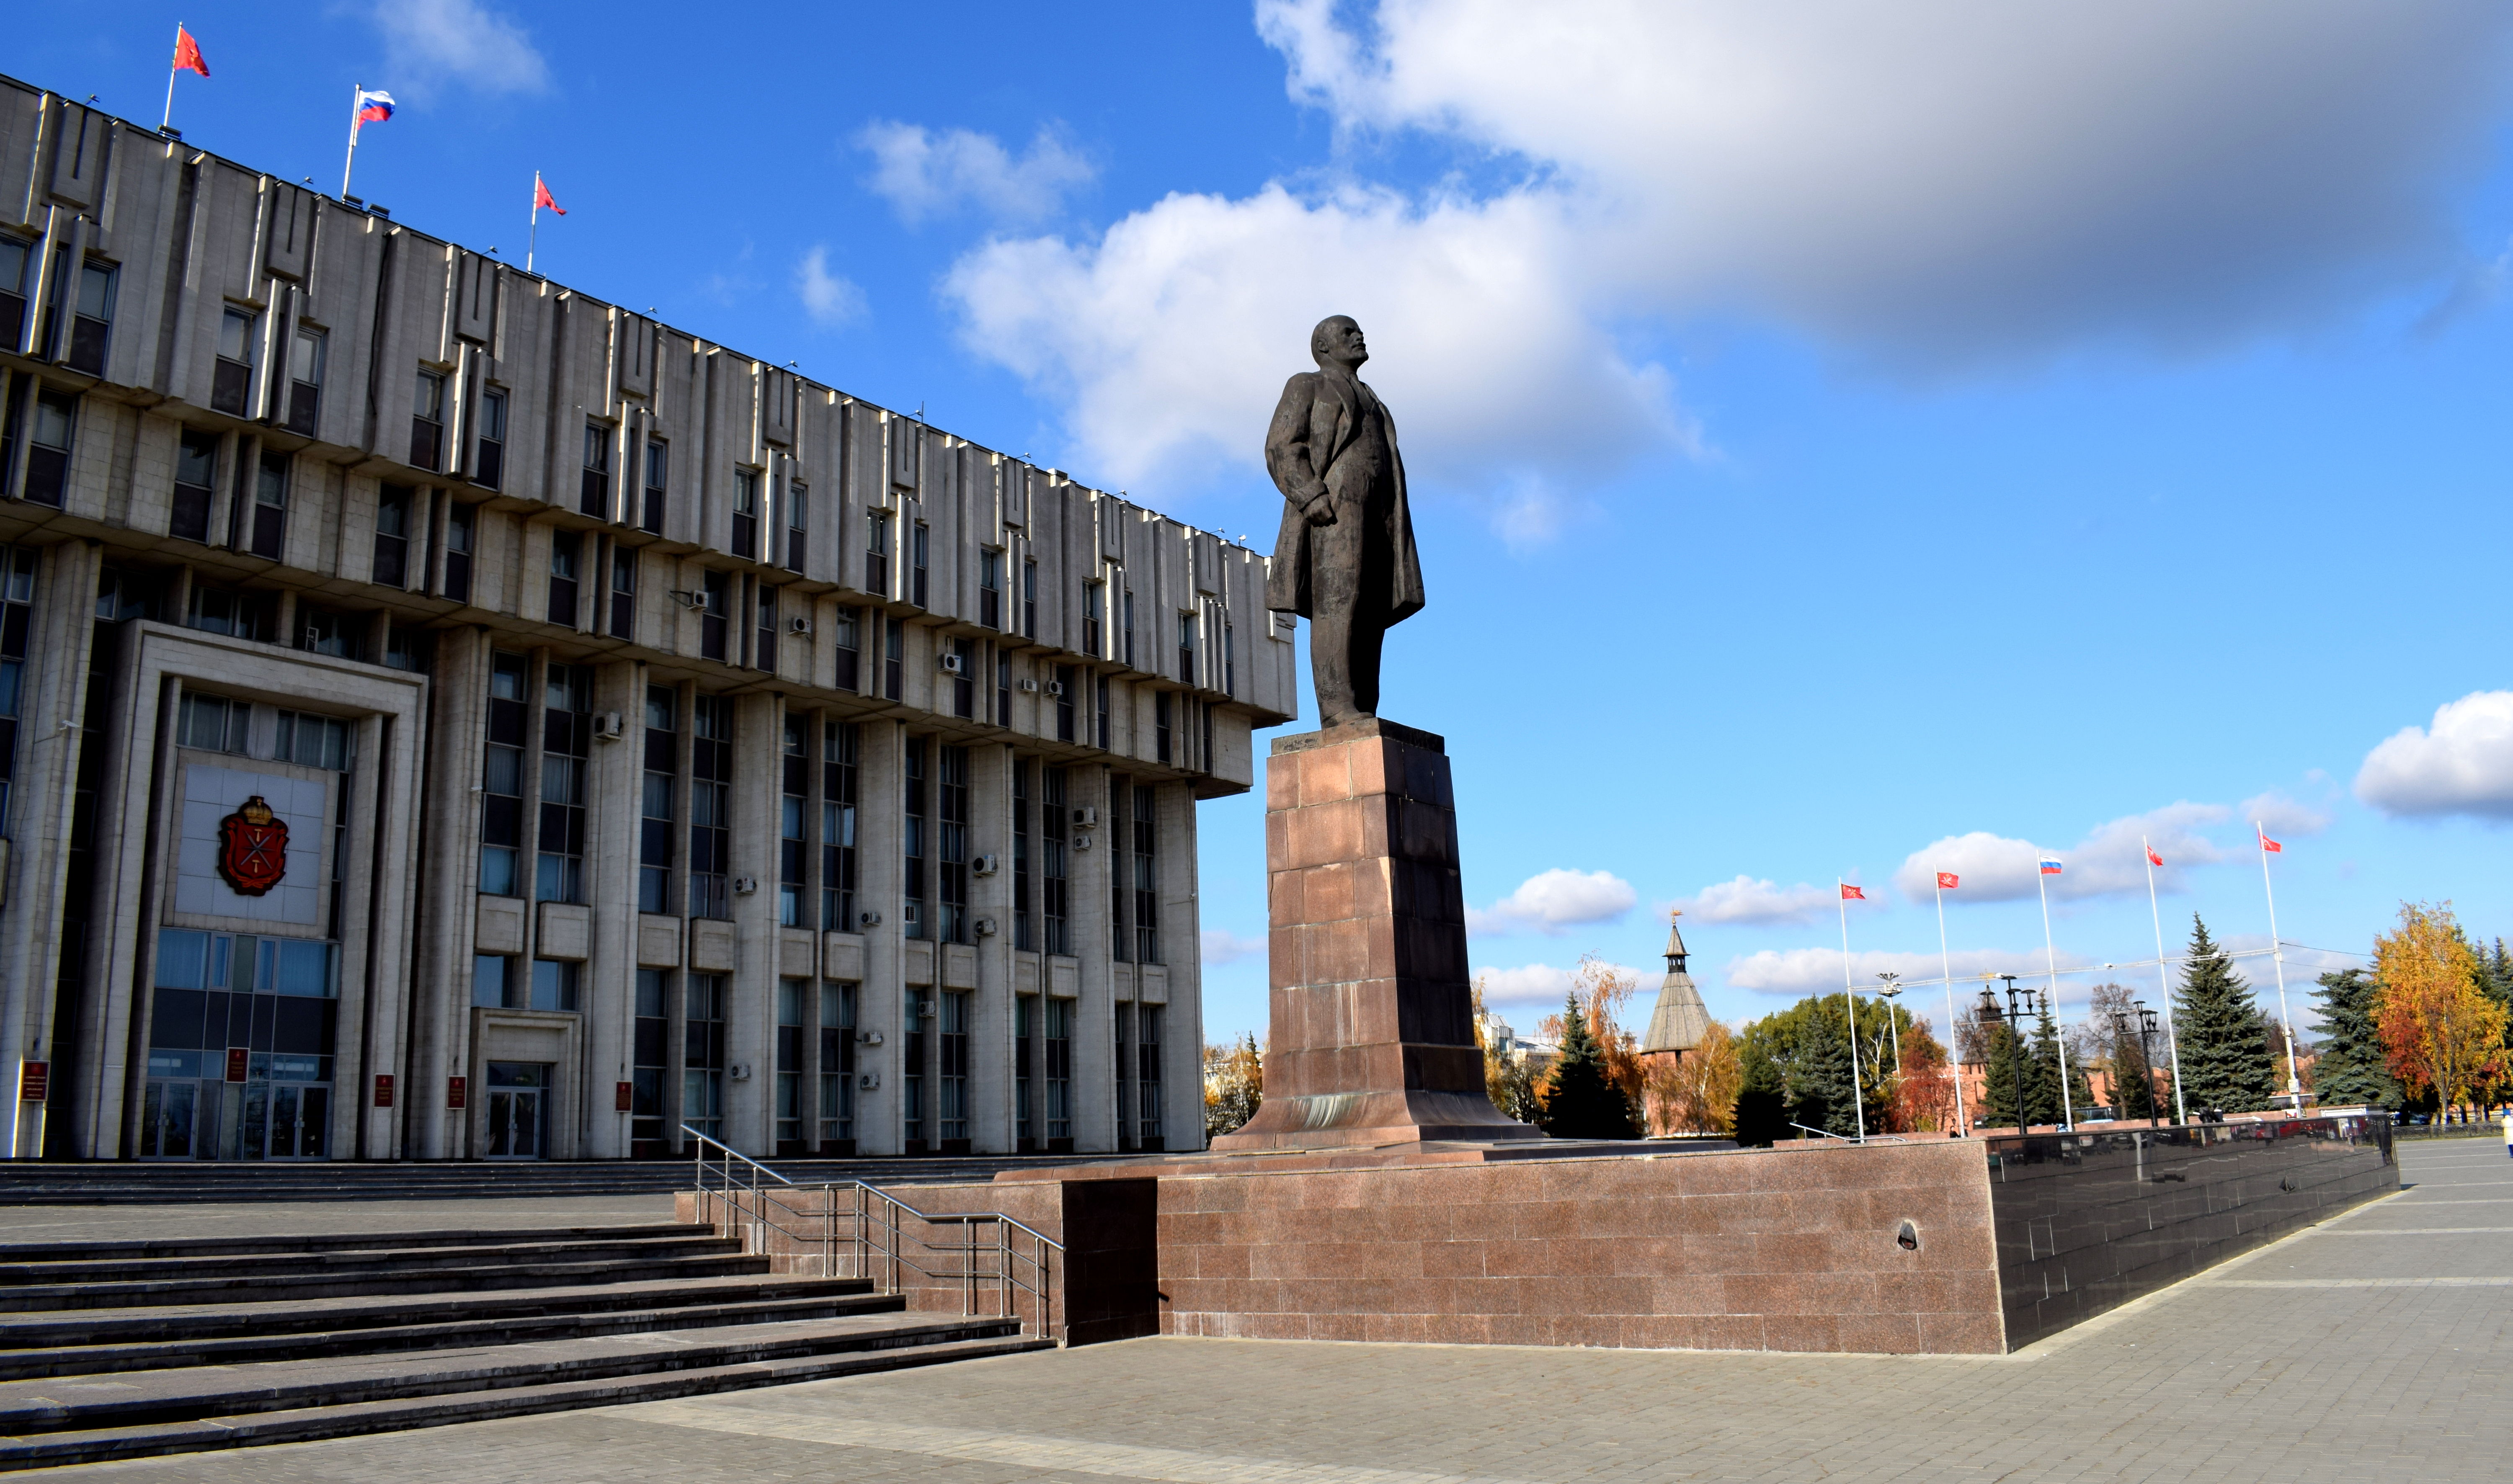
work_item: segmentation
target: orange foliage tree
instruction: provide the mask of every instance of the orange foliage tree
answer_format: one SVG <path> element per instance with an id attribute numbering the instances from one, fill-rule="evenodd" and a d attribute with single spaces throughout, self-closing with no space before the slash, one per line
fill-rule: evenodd
<path id="1" fill-rule="evenodd" d="M 1887 1131 L 1900 1133 L 1946 1130 L 1953 1127 L 1955 1118 L 1955 1080 L 1944 1046 L 1934 1037 L 1929 1020 L 1912 1014 L 1900 1028 L 1900 1073 L 1890 1081 L 1889 1099 L 1884 1110 Z"/>
<path id="2" fill-rule="evenodd" d="M 1642 1124 L 1646 1096 L 1646 1074 L 1638 1050 L 1637 1036 L 1620 1026 L 1620 1014 L 1633 997 L 1639 980 L 1591 953 L 1581 955 L 1570 991 L 1603 1055 L 1607 1079 L 1631 1105 L 1635 1124 Z M 1566 1028 L 1562 1015 L 1546 1016 L 1538 1027 L 1541 1035 L 1559 1044 Z M 1536 1085 L 1539 1096 L 1550 1089 L 1550 1068 Z"/>
<path id="3" fill-rule="evenodd" d="M 2503 1041 L 2508 1013 L 2478 989 L 2480 962 L 2447 904 L 2402 904 L 2398 930 L 2374 940 L 2375 1024 L 2391 1071 L 2413 1095 L 2433 1090 L 2441 1107 L 2448 1110 L 2503 1084 L 2506 1071 Z"/>
<path id="4" fill-rule="evenodd" d="M 1735 1037 L 1722 1023 L 1711 1021 L 1698 1046 L 1678 1056 L 1661 1053 L 1655 1058 L 1644 1078 L 1650 1129 L 1653 1134 L 1734 1133 L 1735 1104 L 1743 1083 L 1743 1072 Z"/>

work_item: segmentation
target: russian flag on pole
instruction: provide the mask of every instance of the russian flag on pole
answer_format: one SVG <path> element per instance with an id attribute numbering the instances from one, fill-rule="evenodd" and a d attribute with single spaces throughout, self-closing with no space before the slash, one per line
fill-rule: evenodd
<path id="1" fill-rule="evenodd" d="M 393 114 L 397 105 L 387 92 L 357 90 L 355 121 L 361 127 L 364 123 L 387 121 Z"/>
<path id="2" fill-rule="evenodd" d="M 2062 874 L 2063 869 L 2060 860 L 2046 857 L 2041 859 L 2039 863 L 2040 873 L 2045 876 L 2054 876 Z"/>

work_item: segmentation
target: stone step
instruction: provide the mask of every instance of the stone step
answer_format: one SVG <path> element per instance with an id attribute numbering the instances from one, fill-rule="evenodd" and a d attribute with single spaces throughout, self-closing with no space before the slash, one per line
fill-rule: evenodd
<path id="1" fill-rule="evenodd" d="M 694 1187 L 697 1173 L 692 1160 L 661 1161 L 500 1161 L 228 1163 L 201 1161 L 60 1163 L 0 1161 L 0 1204 L 169 1204 L 193 1201 L 251 1202 L 665 1193 Z M 940 1157 L 773 1160 L 774 1168 L 797 1185 L 840 1184 L 858 1179 L 889 1186 L 984 1181 L 1001 1170 L 1071 1164 L 1074 1155 L 973 1155 Z M 1096 1154 L 1096 1161 L 1131 1156 Z"/>
<path id="2" fill-rule="evenodd" d="M 872 1286 L 861 1279 L 744 1275 L 725 1277 L 668 1278 L 485 1293 L 435 1292 L 424 1294 L 349 1297 L 321 1301 L 240 1302 L 42 1317 L 0 1318 L 0 1351 L 91 1345 L 179 1343 L 256 1335 L 296 1335 L 492 1318 L 510 1319 L 667 1308 L 691 1306 L 866 1294 Z"/>
<path id="3" fill-rule="evenodd" d="M 356 1329 L 58 1347 L 0 1352 L 0 1381 L 7 1381 L 341 1356 L 841 1317 L 904 1311 L 902 1297 L 866 1292 L 862 1283 L 827 1283 L 830 1293 L 755 1301 L 687 1305 L 569 1314 L 487 1317 Z"/>
<path id="4" fill-rule="evenodd" d="M 394 1250 L 491 1245 L 506 1242 L 568 1242 L 579 1240 L 666 1238 L 688 1235 L 692 1228 L 676 1222 L 550 1228 L 476 1228 L 388 1232 L 341 1232 L 293 1236 L 227 1236 L 106 1239 L 25 1243 L 0 1243 L 0 1264 L 148 1259 L 222 1255 L 301 1254 L 338 1250 L 388 1248 Z"/>
<path id="5" fill-rule="evenodd" d="M 741 1252 L 740 1238 L 715 1236 L 704 1229 L 683 1227 L 678 1234 L 620 1239 L 585 1236 L 562 1241 L 490 1241 L 478 1245 L 404 1248 L 396 1235 L 371 1234 L 360 1247 L 299 1253 L 226 1254 L 21 1262 L 0 1249 L 0 1304 L 10 1291 L 81 1285 L 108 1288 L 138 1282 L 160 1283 L 186 1279 L 250 1277 L 276 1274 L 300 1282 L 330 1283 L 367 1273 L 413 1273 L 440 1268 L 478 1268 L 494 1264 L 577 1263 L 631 1259 L 661 1260 Z"/>
<path id="6" fill-rule="evenodd" d="M 0 1468 L 28 1468 L 347 1436 L 598 1406 L 614 1405 L 876 1372 L 1053 1347 L 1053 1341 L 1006 1336 L 911 1345 L 897 1347 L 463 1391 L 116 1427 L 48 1433 L 0 1443 Z"/>
<path id="7" fill-rule="evenodd" d="M 587 1262 L 544 1261 L 409 1270 L 386 1265 L 331 1275 L 281 1273 L 34 1285 L 0 1290 L 0 1311 L 22 1312 L 139 1307 L 161 1307 L 221 1302 L 299 1300 L 390 1294 L 545 1287 L 767 1272 L 772 1267 L 769 1258 L 727 1251 L 721 1255 L 619 1259 Z"/>

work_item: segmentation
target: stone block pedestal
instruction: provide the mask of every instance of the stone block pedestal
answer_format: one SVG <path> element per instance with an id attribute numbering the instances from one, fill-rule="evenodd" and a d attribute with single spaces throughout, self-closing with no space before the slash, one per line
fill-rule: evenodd
<path id="1" fill-rule="evenodd" d="M 1450 768 L 1441 737 L 1375 719 L 1275 740 L 1267 770 L 1271 997 L 1264 1100 L 1250 1124 L 1212 1143 L 1217 1152 L 1329 1149 L 1446 1141 L 1541 1139 L 1540 1131 L 1503 1117 L 1489 1100 L 1471 1016 L 1465 926 Z"/>

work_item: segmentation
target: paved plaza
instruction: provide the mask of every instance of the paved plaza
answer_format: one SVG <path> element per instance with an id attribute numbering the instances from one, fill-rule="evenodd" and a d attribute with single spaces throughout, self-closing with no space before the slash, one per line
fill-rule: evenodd
<path id="1" fill-rule="evenodd" d="M 2513 1163 L 2494 1140 L 2403 1145 L 2406 1190 L 2009 1357 L 1921 1358 L 1149 1340 L 774 1388 L 330 1442 L 84 1467 L 85 1477 L 158 1480 L 618 1481 L 898 1480 L 999 1481 L 1143 1479 L 1200 1484 L 1429 1484 L 1436 1480 L 2016 1480 L 2400 1481 L 2495 1476 L 2513 1445 Z M 469 1207 L 440 1224 L 478 1223 Z"/>

